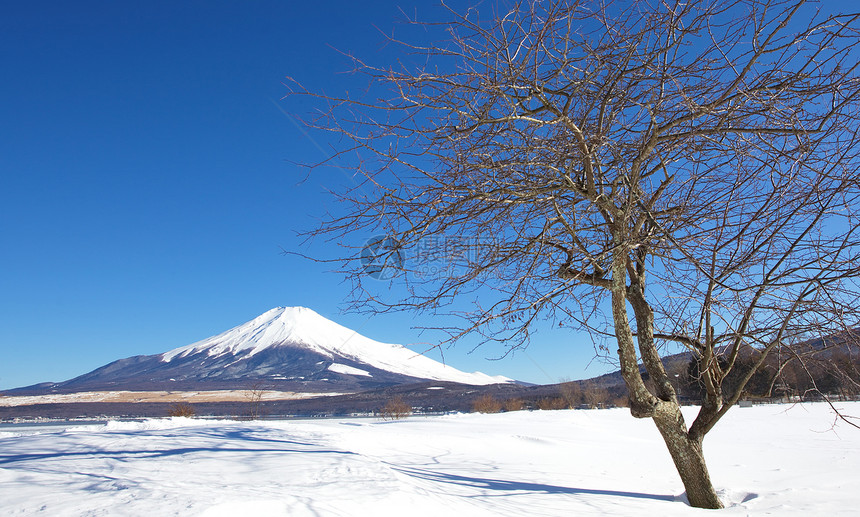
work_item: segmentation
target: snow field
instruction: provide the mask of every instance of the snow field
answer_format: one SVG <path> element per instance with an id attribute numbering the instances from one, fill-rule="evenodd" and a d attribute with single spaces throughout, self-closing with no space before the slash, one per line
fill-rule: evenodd
<path id="1" fill-rule="evenodd" d="M 0 432 L 0 515 L 115 515 L 430 516 L 684 515 L 715 515 L 712 511 L 692 509 L 683 502 L 682 486 L 652 422 L 633 419 L 625 409 L 584 411 L 549 411 L 419 417 L 385 422 L 374 419 L 349 419 L 259 422 L 212 421 L 172 419 L 78 427 L 58 432 L 24 435 Z M 855 515 L 860 503 L 860 430 L 835 421 L 829 406 L 819 403 L 734 409 L 705 440 L 705 451 L 714 481 L 728 508 L 719 515 Z M 845 413 L 860 416 L 860 403 L 840 403 Z"/>

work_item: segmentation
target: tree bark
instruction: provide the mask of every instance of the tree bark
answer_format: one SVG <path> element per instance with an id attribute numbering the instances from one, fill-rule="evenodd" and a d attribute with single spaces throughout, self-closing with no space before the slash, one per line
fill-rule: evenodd
<path id="1" fill-rule="evenodd" d="M 660 402 L 652 418 L 661 434 L 684 486 L 689 503 L 692 507 L 711 509 L 719 509 L 723 506 L 712 484 L 704 457 L 701 438 L 696 439 L 690 437 L 679 406 L 673 403 Z"/>

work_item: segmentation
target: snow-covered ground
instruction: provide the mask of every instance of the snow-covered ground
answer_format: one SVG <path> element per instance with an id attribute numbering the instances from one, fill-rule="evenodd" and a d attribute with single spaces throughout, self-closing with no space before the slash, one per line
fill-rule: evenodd
<path id="1" fill-rule="evenodd" d="M 860 430 L 836 421 L 826 403 L 734 409 L 706 439 L 705 445 L 713 479 L 728 508 L 717 513 L 689 508 L 682 500 L 683 489 L 652 423 L 633 419 L 626 410 L 551 411 L 419 417 L 387 422 L 371 419 L 263 422 L 207 421 L 179 419 L 85 426 L 38 434 L 0 433 L 0 515 L 198 515 L 355 516 L 370 515 L 427 516 L 694 515 L 856 515 L 860 504 Z M 839 403 L 848 415 L 860 416 L 860 403 Z"/>

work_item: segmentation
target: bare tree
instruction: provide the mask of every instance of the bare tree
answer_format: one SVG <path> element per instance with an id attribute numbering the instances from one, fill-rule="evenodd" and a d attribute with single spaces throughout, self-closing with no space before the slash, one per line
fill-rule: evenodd
<path id="1" fill-rule="evenodd" d="M 561 397 L 566 403 L 568 408 L 574 408 L 579 404 L 581 399 L 584 399 L 584 395 L 578 383 L 569 380 L 565 380 L 559 384 L 559 393 Z"/>
<path id="2" fill-rule="evenodd" d="M 662 435 L 693 507 L 721 508 L 701 452 L 704 437 L 739 398 L 747 382 L 768 356 L 799 335 L 822 335 L 857 324 L 858 236 L 858 115 L 860 84 L 857 74 L 858 16 L 820 12 L 801 1 L 760 0 L 683 2 L 668 0 L 630 2 L 572 1 L 519 2 L 506 12 L 450 11 L 450 23 L 425 25 L 428 32 L 444 30 L 445 37 L 430 45 L 403 44 L 409 51 L 395 67 L 378 66 L 356 59 L 357 69 L 372 81 L 367 99 L 323 95 L 294 84 L 293 95 L 319 104 L 321 114 L 306 124 L 341 136 L 340 161 L 354 164 L 361 184 L 341 194 L 349 211 L 334 216 L 313 233 L 335 239 L 347 235 L 387 235 L 392 243 L 374 256 L 375 268 L 441 238 L 446 268 L 433 276 L 405 267 L 395 279 L 406 285 L 408 295 L 396 303 L 377 298 L 359 261 L 347 262 L 359 305 L 375 310 L 415 310 L 437 312 L 455 302 L 461 310 L 467 293 L 476 293 L 471 311 L 459 312 L 464 325 L 449 330 L 452 341 L 470 332 L 515 347 L 527 344 L 533 324 L 543 318 L 573 324 L 614 341 L 633 416 L 652 419 Z M 697 360 L 705 394 L 698 416 L 688 426 L 661 359 L 661 346 L 686 348 Z M 756 363 L 727 393 L 722 382 L 743 356 L 755 351 Z"/>
<path id="3" fill-rule="evenodd" d="M 260 381 L 254 381 L 249 383 L 245 392 L 245 396 L 247 403 L 247 411 L 246 418 L 249 420 L 257 420 L 264 417 L 263 398 L 267 390 L 266 385 Z"/>
<path id="4" fill-rule="evenodd" d="M 169 417 L 183 417 L 192 418 L 196 415 L 196 411 L 192 405 L 186 402 L 177 402 L 169 406 L 167 413 Z"/>
<path id="5" fill-rule="evenodd" d="M 608 403 L 610 398 L 607 390 L 594 386 L 592 386 L 585 390 L 583 394 L 584 403 L 593 408 L 597 408 L 604 404 Z"/>
<path id="6" fill-rule="evenodd" d="M 503 408 L 505 412 L 520 411 L 525 408 L 525 403 L 522 399 L 516 398 L 512 398 L 510 399 L 506 399 L 503 403 Z"/>
<path id="7" fill-rule="evenodd" d="M 400 396 L 396 396 L 388 401 L 378 412 L 379 416 L 384 420 L 397 420 L 405 418 L 411 415 L 413 410 L 412 406 L 406 402 Z"/>
<path id="8" fill-rule="evenodd" d="M 472 412 L 489 413 L 498 413 L 503 409 L 504 405 L 502 401 L 500 401 L 490 394 L 485 394 L 472 401 Z"/>

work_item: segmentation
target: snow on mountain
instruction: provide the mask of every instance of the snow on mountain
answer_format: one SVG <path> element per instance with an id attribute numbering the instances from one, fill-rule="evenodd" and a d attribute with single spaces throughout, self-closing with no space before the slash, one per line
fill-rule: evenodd
<path id="1" fill-rule="evenodd" d="M 377 342 L 323 317 L 312 310 L 304 307 L 279 307 L 270 310 L 248 322 L 217 335 L 165 353 L 160 356 L 161 361 L 168 362 L 204 353 L 207 357 L 240 356 L 245 359 L 274 348 L 285 347 L 302 349 L 319 354 L 333 360 L 328 370 L 344 374 L 370 376 L 368 372 L 352 366 L 338 364 L 337 359 L 342 358 L 386 371 L 417 378 L 481 385 L 509 382 L 513 381 L 503 376 L 490 376 L 479 372 L 467 373 L 443 364 L 400 345 Z"/>
<path id="2" fill-rule="evenodd" d="M 373 375 L 366 371 L 361 369 L 340 364 L 336 363 L 333 363 L 327 367 L 328 370 L 333 372 L 346 374 L 349 375 L 355 375 L 371 377 Z"/>

